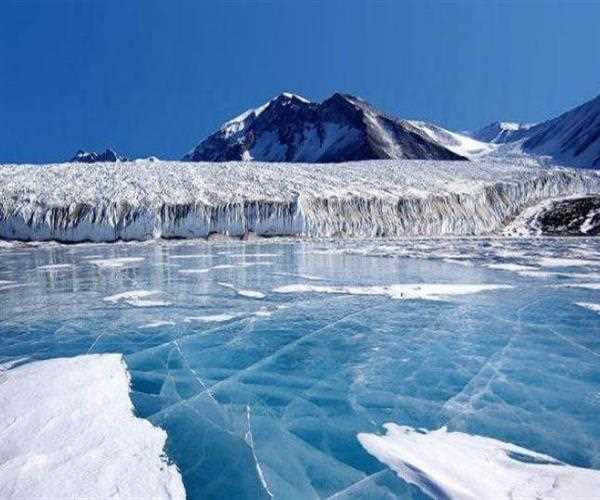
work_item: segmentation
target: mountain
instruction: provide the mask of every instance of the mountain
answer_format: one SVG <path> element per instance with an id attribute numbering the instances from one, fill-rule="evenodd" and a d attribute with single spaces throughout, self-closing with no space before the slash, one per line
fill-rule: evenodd
<path id="1" fill-rule="evenodd" d="M 517 151 L 532 155 L 550 157 L 554 163 L 575 167 L 594 168 L 600 169 L 600 96 L 587 102 L 550 120 L 534 125 L 505 122 L 495 122 L 471 134 L 472 138 L 489 143 L 502 143 L 508 145 L 495 151 L 500 154 Z M 514 147 L 509 145 L 514 142 Z"/>
<path id="2" fill-rule="evenodd" d="M 109 162 L 126 161 L 126 158 L 120 157 L 111 149 L 106 149 L 103 153 L 89 152 L 81 150 L 77 151 L 77 152 L 73 158 L 71 158 L 70 162 L 89 163 L 105 162 Z"/>
<path id="3" fill-rule="evenodd" d="M 600 168 L 600 96 L 599 96 L 555 118 L 532 127 L 526 134 L 522 147 L 525 152 L 549 156 L 558 163 L 579 167 Z"/>
<path id="4" fill-rule="evenodd" d="M 513 122 L 501 122 L 497 121 L 469 134 L 473 139 L 484 142 L 497 144 L 511 142 L 522 138 L 533 125 Z"/>
<path id="5" fill-rule="evenodd" d="M 431 125 L 394 118 L 382 113 L 361 99 L 350 95 L 337 93 L 320 103 L 314 103 L 294 94 L 284 93 L 258 108 L 252 109 L 227 122 L 184 157 L 183 161 L 211 161 L 216 162 L 242 160 L 247 161 L 328 163 L 376 159 L 418 159 L 467 160 L 456 134 L 445 131 L 445 139 L 453 143 L 454 147 L 437 140 L 430 131 L 434 129 L 444 130 Z"/>

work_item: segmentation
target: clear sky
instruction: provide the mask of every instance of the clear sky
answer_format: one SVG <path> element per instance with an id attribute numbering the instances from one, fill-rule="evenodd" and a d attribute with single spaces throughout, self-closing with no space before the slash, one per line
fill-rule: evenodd
<path id="1" fill-rule="evenodd" d="M 67 160 L 77 149 L 102 150 L 107 146 L 131 157 L 156 155 L 162 158 L 179 158 L 224 121 L 286 90 L 320 101 L 336 91 L 350 92 L 399 117 L 427 120 L 455 130 L 477 128 L 494 120 L 541 121 L 600 94 L 600 2 L 580 3 L 548 0 L 503 2 L 466 0 L 452 2 L 430 1 L 255 1 L 1 0 L 0 5 L 0 162 L 38 162 Z"/>

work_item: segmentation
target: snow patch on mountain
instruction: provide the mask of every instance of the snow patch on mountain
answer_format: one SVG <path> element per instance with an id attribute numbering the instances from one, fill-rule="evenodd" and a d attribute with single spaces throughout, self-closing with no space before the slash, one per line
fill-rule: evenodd
<path id="1" fill-rule="evenodd" d="M 480 129 L 469 134 L 474 139 L 485 143 L 500 144 L 514 141 L 523 137 L 529 129 L 533 127 L 535 124 L 496 121 Z"/>

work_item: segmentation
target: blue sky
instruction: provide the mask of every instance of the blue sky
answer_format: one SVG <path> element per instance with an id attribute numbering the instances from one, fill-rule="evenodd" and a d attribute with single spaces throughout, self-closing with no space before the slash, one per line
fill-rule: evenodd
<path id="1" fill-rule="evenodd" d="M 505 2 L 459 1 L 246 1 L 3 0 L 0 4 L 0 162 L 41 162 L 66 160 L 78 149 L 100 150 L 108 146 L 132 157 L 156 155 L 162 158 L 178 158 L 227 119 L 284 91 L 291 91 L 318 101 L 339 90 L 361 96 L 383 110 L 404 118 L 424 119 L 455 130 L 476 128 L 494 120 L 541 121 L 600 94 L 600 3 L 555 2 L 550 0 Z"/>

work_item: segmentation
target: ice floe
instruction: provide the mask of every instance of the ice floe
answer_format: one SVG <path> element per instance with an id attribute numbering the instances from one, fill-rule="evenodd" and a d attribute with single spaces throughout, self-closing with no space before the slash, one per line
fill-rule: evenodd
<path id="1" fill-rule="evenodd" d="M 600 303 L 593 303 L 577 302 L 576 305 L 590 310 L 596 312 L 600 314 Z"/>
<path id="2" fill-rule="evenodd" d="M 259 299 L 265 298 L 266 296 L 265 294 L 259 291 L 253 290 L 243 290 L 245 289 L 240 290 L 236 288 L 233 284 L 224 282 L 218 282 L 218 285 L 227 288 L 234 290 L 238 295 L 250 298 Z"/>
<path id="3" fill-rule="evenodd" d="M 397 284 L 385 286 L 331 286 L 304 284 L 294 284 L 277 287 L 273 291 L 277 293 L 315 293 L 361 295 L 378 295 L 387 296 L 393 299 L 415 299 L 438 300 L 448 297 L 458 295 L 472 294 L 480 292 L 487 291 L 512 288 L 510 285 L 496 284 Z"/>
<path id="4" fill-rule="evenodd" d="M 0 499 L 121 498 L 185 499 L 185 492 L 181 477 L 176 467 L 165 460 L 163 450 L 167 436 L 165 431 L 134 415 L 129 393 L 130 381 L 124 361 L 119 354 L 81 356 L 33 362 L 3 372 L 4 383 L 0 383 L 0 427 L 3 431 L 0 443 Z"/>
<path id="5" fill-rule="evenodd" d="M 210 272 L 212 268 L 204 268 L 200 269 L 181 269 L 177 271 L 178 273 L 185 274 L 206 274 Z"/>
<path id="6" fill-rule="evenodd" d="M 133 290 L 120 293 L 110 296 L 104 297 L 103 300 L 107 302 L 118 303 L 125 303 L 132 306 L 139 307 L 148 307 L 167 306 L 171 304 L 170 302 L 166 301 L 150 299 L 145 298 L 163 293 L 159 290 Z"/>
<path id="7" fill-rule="evenodd" d="M 238 295 L 250 298 L 261 299 L 266 297 L 267 296 L 263 293 L 258 291 L 252 290 L 235 290 Z"/>
<path id="8" fill-rule="evenodd" d="M 213 257 L 209 254 L 184 254 L 178 255 L 180 254 L 176 254 L 174 255 L 169 255 L 168 258 L 171 259 L 191 259 L 208 258 Z"/>
<path id="9" fill-rule="evenodd" d="M 189 323 L 196 321 L 201 322 L 223 322 L 238 318 L 240 314 L 226 313 L 219 314 L 200 316 L 191 316 L 184 318 L 184 322 Z"/>
<path id="10" fill-rule="evenodd" d="M 364 433 L 358 435 L 359 441 L 368 452 L 396 472 L 399 477 L 416 486 L 433 498 L 441 498 L 466 500 L 529 499 L 594 499 L 600 490 L 600 471 L 571 466 L 558 461 L 549 456 L 491 438 L 456 432 L 449 432 L 444 428 L 430 432 L 390 423 L 384 426 L 387 432 L 384 436 Z"/>
<path id="11" fill-rule="evenodd" d="M 547 267 L 565 267 L 588 266 L 600 266 L 600 260 L 589 260 L 581 259 L 563 258 L 545 257 L 541 257 L 538 262 L 540 266 Z"/>
<path id="12" fill-rule="evenodd" d="M 142 257 L 124 257 L 122 258 L 113 258 L 107 259 L 91 260 L 90 262 L 95 265 L 101 268 L 117 268 L 124 267 L 128 265 L 143 262 L 145 259 Z"/>
<path id="13" fill-rule="evenodd" d="M 523 265 L 512 263 L 495 263 L 487 265 L 488 268 L 497 270 L 512 271 L 518 272 L 519 271 L 535 271 L 537 268 L 530 266 Z"/>
<path id="14" fill-rule="evenodd" d="M 50 271 L 55 270 L 68 269 L 72 268 L 72 264 L 50 264 L 46 265 L 43 265 L 36 268 L 38 270 L 45 270 Z"/>
<path id="15" fill-rule="evenodd" d="M 142 329 L 150 329 L 157 328 L 163 326 L 173 326 L 176 324 L 174 321 L 166 320 L 160 320 L 142 325 L 141 325 L 137 328 Z"/>

